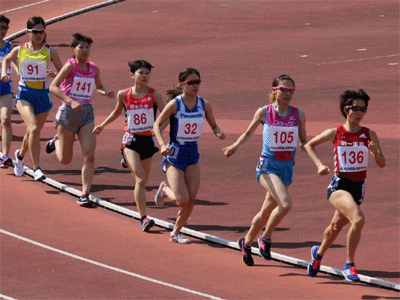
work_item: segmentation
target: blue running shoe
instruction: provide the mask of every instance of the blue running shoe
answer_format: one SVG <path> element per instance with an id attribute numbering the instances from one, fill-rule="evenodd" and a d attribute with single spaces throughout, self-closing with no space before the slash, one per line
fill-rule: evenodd
<path id="1" fill-rule="evenodd" d="M 244 238 L 242 238 L 238 240 L 239 249 L 240 247 L 242 254 L 242 259 L 244 263 L 248 266 L 253 266 L 254 264 L 253 257 L 252 259 L 251 252 L 251 247 L 245 245 Z"/>
<path id="2" fill-rule="evenodd" d="M 322 256 L 318 255 L 319 246 L 313 246 L 311 250 L 311 260 L 307 268 L 307 269 L 309 276 L 314 277 L 316 276 L 319 271 L 322 258 Z"/>
<path id="3" fill-rule="evenodd" d="M 356 268 L 354 264 L 355 263 L 346 263 L 342 271 L 342 273 L 347 281 L 355 282 L 360 280 L 357 274 Z"/>
<path id="4" fill-rule="evenodd" d="M 91 201 L 89 199 L 89 195 L 83 194 L 82 195 L 77 202 L 81 207 L 91 207 Z"/>
<path id="5" fill-rule="evenodd" d="M 142 231 L 147 232 L 149 231 L 151 227 L 153 227 L 155 223 L 153 219 L 149 219 L 147 216 L 141 223 L 142 229 Z"/>

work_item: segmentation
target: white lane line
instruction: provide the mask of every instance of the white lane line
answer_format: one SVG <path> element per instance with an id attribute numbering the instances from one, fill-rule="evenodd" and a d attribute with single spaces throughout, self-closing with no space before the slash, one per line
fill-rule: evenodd
<path id="1" fill-rule="evenodd" d="M 343 63 L 354 62 L 368 60 L 376 59 L 387 58 L 400 56 L 400 54 L 392 54 L 394 55 L 381 56 L 366 58 L 356 59 L 341 61 L 328 62 L 322 63 L 317 64 L 317 66 L 333 64 Z"/>
<path id="2" fill-rule="evenodd" d="M 51 1 L 49 0 L 45 0 L 41 1 L 34 3 L 18 7 L 8 10 L 0 12 L 0 14 L 1 14 L 17 10 L 26 8 L 32 6 L 47 2 Z"/>
<path id="3" fill-rule="evenodd" d="M 95 261 L 61 250 L 52 247 L 35 241 L 18 235 L 7 231 L 0 228 L 0 233 L 4 234 L 23 241 L 63 255 L 82 261 L 104 268 L 127 275 L 141 279 L 147 281 L 179 290 L 182 291 L 207 298 L 214 299 L 221 299 L 221 298 L 211 295 L 189 289 L 172 284 L 161 281 L 148 277 L 128 271 L 114 267 Z"/>
<path id="4" fill-rule="evenodd" d="M 2 294 L 0 294 L 0 299 L 11 300 L 17 300 L 13 298 Z"/>

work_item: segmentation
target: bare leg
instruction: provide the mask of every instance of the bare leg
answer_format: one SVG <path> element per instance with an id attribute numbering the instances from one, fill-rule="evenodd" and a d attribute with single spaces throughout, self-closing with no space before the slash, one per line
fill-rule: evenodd
<path id="1" fill-rule="evenodd" d="M 82 192 L 88 195 L 90 192 L 94 175 L 95 165 L 95 159 L 96 137 L 92 132 L 94 127 L 93 122 L 84 126 L 79 130 L 78 134 L 78 138 L 81 144 L 82 153 L 84 162 L 82 169 Z"/>

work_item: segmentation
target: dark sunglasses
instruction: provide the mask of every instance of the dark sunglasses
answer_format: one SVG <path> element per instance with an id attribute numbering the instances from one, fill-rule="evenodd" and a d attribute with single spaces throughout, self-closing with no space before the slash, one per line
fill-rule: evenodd
<path id="1" fill-rule="evenodd" d="M 201 81 L 200 79 L 196 80 L 190 80 L 182 82 L 181 83 L 183 84 L 194 85 L 198 85 L 202 82 Z"/>
<path id="2" fill-rule="evenodd" d="M 0 26 L 0 30 L 8 30 L 9 28 L 9 26 Z"/>
<path id="3" fill-rule="evenodd" d="M 366 113 L 367 111 L 367 107 L 355 106 L 347 106 L 348 109 L 350 109 L 355 112 L 359 112 Z"/>
<path id="4" fill-rule="evenodd" d="M 45 33 L 45 29 L 40 29 L 42 30 L 36 29 L 29 29 L 28 32 L 35 34 L 43 34 Z"/>
<path id="5" fill-rule="evenodd" d="M 288 93 L 293 94 L 295 90 L 295 87 L 289 87 L 281 85 L 279 86 L 273 87 L 273 90 L 278 90 L 285 93 L 290 92 Z"/>

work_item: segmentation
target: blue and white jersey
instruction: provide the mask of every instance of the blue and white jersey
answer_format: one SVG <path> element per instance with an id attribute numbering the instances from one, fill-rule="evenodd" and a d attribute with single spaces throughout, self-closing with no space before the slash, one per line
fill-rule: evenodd
<path id="1" fill-rule="evenodd" d="M 4 39 L 5 45 L 5 47 L 1 48 L 0 49 L 0 59 L 2 62 L 4 58 L 10 53 L 12 49 L 11 44 L 9 41 L 5 41 Z M 7 70 L 7 74 L 10 75 L 11 75 L 11 63 L 9 67 Z"/>
<path id="2" fill-rule="evenodd" d="M 202 132 L 204 124 L 205 116 L 205 105 L 204 100 L 201 96 L 197 96 L 197 102 L 195 107 L 191 110 L 187 108 L 182 99 L 181 95 L 173 99 L 177 101 L 177 111 L 175 115 L 170 117 L 170 142 L 177 143 L 182 145 L 189 144 L 197 144 Z"/>

